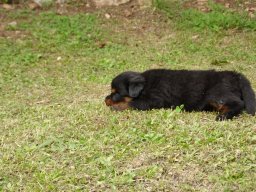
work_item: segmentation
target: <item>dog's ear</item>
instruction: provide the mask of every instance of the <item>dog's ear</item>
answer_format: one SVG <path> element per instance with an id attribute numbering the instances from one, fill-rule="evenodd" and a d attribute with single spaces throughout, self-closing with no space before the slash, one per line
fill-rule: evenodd
<path id="1" fill-rule="evenodd" d="M 134 98 L 138 97 L 141 92 L 142 91 L 144 87 L 145 81 L 144 77 L 141 74 L 137 73 L 139 74 L 134 74 L 129 80 L 129 96 Z"/>

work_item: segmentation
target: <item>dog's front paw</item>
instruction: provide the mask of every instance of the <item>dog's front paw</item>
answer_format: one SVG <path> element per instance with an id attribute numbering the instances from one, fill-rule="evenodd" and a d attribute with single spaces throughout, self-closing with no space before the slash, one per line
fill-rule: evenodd
<path id="1" fill-rule="evenodd" d="M 216 121 L 222 121 L 227 120 L 227 116 L 224 114 L 220 114 L 216 117 Z"/>
<path id="2" fill-rule="evenodd" d="M 114 104 L 111 106 L 110 106 L 112 110 L 121 111 L 123 111 L 130 108 L 129 104 L 126 102 L 119 102 L 121 103 Z"/>

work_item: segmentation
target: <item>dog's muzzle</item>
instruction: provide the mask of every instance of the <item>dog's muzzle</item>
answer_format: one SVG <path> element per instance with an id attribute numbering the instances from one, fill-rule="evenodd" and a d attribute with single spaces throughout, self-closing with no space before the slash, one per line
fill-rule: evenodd
<path id="1" fill-rule="evenodd" d="M 111 100 L 110 96 L 107 96 L 105 99 L 105 104 L 108 106 L 112 106 L 113 105 L 113 101 Z"/>

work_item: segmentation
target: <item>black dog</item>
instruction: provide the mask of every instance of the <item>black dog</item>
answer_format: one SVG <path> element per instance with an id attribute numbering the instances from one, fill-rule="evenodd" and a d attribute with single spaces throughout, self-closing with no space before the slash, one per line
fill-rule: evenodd
<path id="1" fill-rule="evenodd" d="M 154 70 L 149 70 L 142 73 L 134 72 L 124 72 L 114 78 L 111 84 L 112 93 L 106 97 L 105 101 L 106 105 L 116 110 L 124 110 L 129 108 L 141 110 L 146 110 L 164 108 L 172 108 L 183 105 L 186 111 L 218 111 L 219 113 L 216 120 L 232 119 L 233 117 L 239 115 L 243 110 L 254 116 L 256 107 L 255 95 L 249 81 L 241 74 L 230 71 L 224 71 L 218 72 L 213 70 L 201 71 L 177 70 L 156 69 Z"/>

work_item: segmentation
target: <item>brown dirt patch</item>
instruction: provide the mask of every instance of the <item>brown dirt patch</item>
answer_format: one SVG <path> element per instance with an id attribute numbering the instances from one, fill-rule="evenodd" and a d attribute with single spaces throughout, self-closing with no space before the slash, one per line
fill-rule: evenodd
<path id="1" fill-rule="evenodd" d="M 9 39 L 20 39 L 24 38 L 29 35 L 29 33 L 24 31 L 18 30 L 11 30 L 9 29 L 11 24 L 12 23 L 17 21 L 3 20 L 2 21 L 0 17 L 0 37 L 6 38 Z"/>
<path id="2" fill-rule="evenodd" d="M 141 9 L 139 5 L 135 1 L 131 1 L 133 2 L 123 5 L 119 6 L 118 9 L 114 7 L 108 7 L 101 11 L 101 16 L 103 17 L 102 21 L 102 27 L 106 27 L 107 29 L 111 31 L 111 34 L 115 34 L 116 40 L 121 41 L 118 43 L 125 44 L 129 44 L 130 41 L 128 36 L 134 35 L 138 41 L 134 46 L 139 46 L 140 43 L 146 41 L 144 40 L 150 41 L 154 41 L 157 39 L 161 39 L 167 36 L 167 30 L 169 35 L 173 35 L 170 32 L 169 27 L 166 23 L 168 22 L 168 18 L 164 15 L 158 12 L 151 9 Z M 118 39 L 119 34 L 121 34 L 126 32 L 127 36 L 123 36 Z M 153 35 L 155 38 L 149 38 L 149 34 Z M 118 25 L 113 25 L 112 22 L 118 23 Z M 109 15 L 110 18 L 106 17 L 106 14 Z M 123 22 L 114 22 L 121 20 Z"/>

